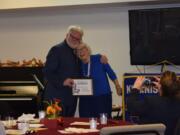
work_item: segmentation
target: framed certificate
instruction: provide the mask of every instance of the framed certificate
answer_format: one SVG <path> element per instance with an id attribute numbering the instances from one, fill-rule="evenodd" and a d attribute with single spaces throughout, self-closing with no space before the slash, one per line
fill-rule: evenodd
<path id="1" fill-rule="evenodd" d="M 78 96 L 83 95 L 81 96 L 85 95 L 83 96 L 89 95 L 93 95 L 92 81 L 93 80 L 88 78 L 84 79 L 72 79 L 74 80 L 74 84 L 72 90 L 72 92 L 74 96 Z"/>

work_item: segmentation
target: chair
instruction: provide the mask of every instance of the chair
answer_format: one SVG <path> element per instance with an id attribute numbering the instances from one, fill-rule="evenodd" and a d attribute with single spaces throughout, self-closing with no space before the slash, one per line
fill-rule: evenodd
<path id="1" fill-rule="evenodd" d="M 121 112 L 122 108 L 120 106 L 114 105 L 112 107 L 112 113 L 116 112 L 117 114 L 112 118 L 115 119 L 121 119 Z"/>
<path id="2" fill-rule="evenodd" d="M 133 125 L 117 126 L 109 127 L 105 127 L 100 130 L 100 135 L 164 135 L 164 134 L 166 127 L 164 124 L 143 124 L 141 125 Z"/>
<path id="3" fill-rule="evenodd" d="M 180 118 L 179 118 L 176 125 L 175 130 L 175 131 L 174 135 L 180 135 Z"/>

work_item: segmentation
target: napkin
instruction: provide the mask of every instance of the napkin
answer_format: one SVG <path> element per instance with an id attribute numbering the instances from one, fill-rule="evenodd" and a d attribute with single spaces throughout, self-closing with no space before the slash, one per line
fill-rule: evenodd
<path id="1" fill-rule="evenodd" d="M 57 131 L 64 134 L 68 133 L 66 134 L 73 133 L 84 133 L 95 132 L 99 132 L 99 130 L 97 129 L 89 129 L 81 128 L 68 127 L 68 128 L 63 129 L 65 130 L 59 130 Z"/>
<path id="2" fill-rule="evenodd" d="M 83 125 L 81 126 L 85 125 L 89 126 L 91 124 L 88 122 L 80 122 L 76 121 L 78 122 L 74 121 L 76 122 L 70 123 L 70 125 Z M 99 123 L 96 124 L 99 125 Z"/>
<path id="3" fill-rule="evenodd" d="M 17 121 L 29 121 L 34 120 L 35 114 L 24 114 L 24 113 L 19 117 L 18 117 Z"/>
<path id="4" fill-rule="evenodd" d="M 6 134 L 11 135 L 23 135 L 24 134 L 21 130 L 13 129 L 8 129 L 4 132 L 6 132 Z"/>

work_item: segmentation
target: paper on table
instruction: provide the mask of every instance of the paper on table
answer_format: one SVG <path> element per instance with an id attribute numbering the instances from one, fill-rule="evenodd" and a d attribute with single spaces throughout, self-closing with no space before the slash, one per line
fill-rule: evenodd
<path id="1" fill-rule="evenodd" d="M 67 133 L 84 133 L 95 132 L 99 132 L 99 130 L 97 129 L 88 129 L 80 128 L 68 127 L 70 128 L 66 128 L 63 130 L 58 130 L 58 132 L 66 134 Z"/>
<path id="2" fill-rule="evenodd" d="M 40 128 L 29 128 L 32 129 L 33 131 L 37 131 L 46 130 L 49 128 L 46 128 L 42 127 L 44 128 L 38 127 Z"/>
<path id="3" fill-rule="evenodd" d="M 58 132 L 60 132 L 62 134 L 70 134 L 70 132 L 64 131 L 66 130 L 58 130 Z M 72 131 L 71 134 L 72 133 L 73 133 Z"/>
<path id="4" fill-rule="evenodd" d="M 87 125 L 87 126 L 91 124 L 88 122 L 76 122 L 76 121 L 70 124 L 71 125 Z M 96 124 L 99 125 L 99 123 Z"/>
<path id="5" fill-rule="evenodd" d="M 28 122 L 31 124 L 36 124 L 40 123 L 40 119 L 33 119 Z"/>

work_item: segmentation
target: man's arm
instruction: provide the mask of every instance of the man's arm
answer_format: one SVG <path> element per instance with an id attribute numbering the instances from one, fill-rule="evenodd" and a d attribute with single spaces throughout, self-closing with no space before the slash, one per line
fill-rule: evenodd
<path id="1" fill-rule="evenodd" d="M 59 53 L 57 49 L 58 48 L 52 47 L 47 56 L 45 65 L 43 71 L 45 78 L 47 82 L 51 82 L 55 87 L 59 87 L 61 85 L 63 84 L 60 84 L 60 77 L 59 77 L 57 72 L 59 67 L 58 66 Z"/>

